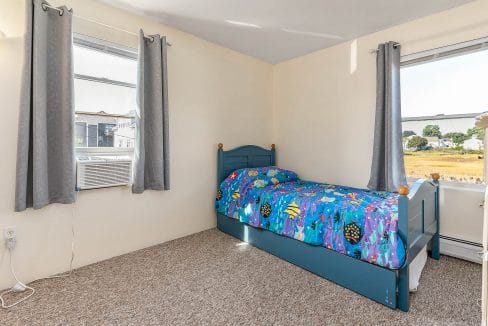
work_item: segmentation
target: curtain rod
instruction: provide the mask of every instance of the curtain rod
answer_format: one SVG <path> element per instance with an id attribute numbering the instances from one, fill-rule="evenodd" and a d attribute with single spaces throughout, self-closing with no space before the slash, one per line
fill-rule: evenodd
<path id="1" fill-rule="evenodd" d="M 465 43 L 480 41 L 488 38 L 488 36 L 484 36 L 482 37 L 476 38 L 464 41 L 462 41 L 450 44 L 444 45 L 429 49 L 406 54 L 402 56 L 407 56 L 419 54 L 423 52 L 439 50 L 440 49 L 448 47 L 454 47 L 462 44 Z M 372 49 L 371 48 L 370 53 L 376 53 L 379 51 L 376 49 Z M 400 43 L 395 43 L 394 46 L 396 46 L 400 45 Z"/>
<path id="2" fill-rule="evenodd" d="M 372 54 L 374 54 L 378 52 L 378 49 L 371 49 L 370 52 Z M 397 48 L 396 47 L 400 46 L 400 43 L 395 43 L 394 42 L 393 47 Z"/>
<path id="3" fill-rule="evenodd" d="M 488 38 L 488 36 L 483 36 L 485 37 L 481 37 L 465 41 L 462 41 L 451 44 L 439 46 L 437 47 L 425 50 L 417 51 L 418 52 L 409 53 L 402 56 L 408 56 L 420 54 L 420 53 L 425 52 L 438 50 L 444 48 L 451 47 L 455 47 L 464 43 L 476 42 L 479 41 L 484 40 Z M 487 43 L 488 41 L 488 40 L 486 41 Z M 483 43 L 478 43 L 481 44 Z M 475 45 L 474 43 L 473 46 Z"/>
<path id="4" fill-rule="evenodd" d="M 73 16 L 80 19 L 112 29 L 136 36 L 138 36 L 138 34 L 124 29 L 109 25 L 92 19 L 81 16 L 76 15 L 74 14 Z M 58 11 L 58 12 L 61 17 L 64 13 L 65 9 L 59 8 L 49 5 L 46 3 L 42 3 L 41 5 L 43 10 L 47 12 L 48 8 Z M 153 42 L 154 42 L 154 37 L 152 36 L 145 36 L 143 37 Z M 172 44 L 168 42 L 166 42 L 167 47 L 168 46 L 172 46 Z M 67 10 L 71 13 L 74 11 L 71 9 Z"/>

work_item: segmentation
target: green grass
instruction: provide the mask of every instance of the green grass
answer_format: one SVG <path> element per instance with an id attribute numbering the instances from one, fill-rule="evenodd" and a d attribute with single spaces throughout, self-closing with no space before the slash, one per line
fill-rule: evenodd
<path id="1" fill-rule="evenodd" d="M 481 183 L 483 179 L 483 170 L 484 162 L 482 153 L 465 153 L 461 151 L 447 150 L 432 150 L 428 151 L 420 151 L 414 152 L 406 151 L 404 157 L 406 174 L 411 177 L 426 178 L 430 176 L 430 174 L 435 172 L 440 173 L 442 180 L 477 183 Z"/>

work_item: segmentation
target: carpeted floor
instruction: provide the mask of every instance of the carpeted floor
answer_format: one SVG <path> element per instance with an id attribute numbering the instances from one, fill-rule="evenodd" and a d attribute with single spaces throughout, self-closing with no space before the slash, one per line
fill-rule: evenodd
<path id="1" fill-rule="evenodd" d="M 327 325 L 331 324 L 392 325 L 480 325 L 479 299 L 481 286 L 481 267 L 475 264 L 443 256 L 439 262 L 429 260 L 422 277 L 419 292 L 413 295 L 410 313 L 392 310 L 257 249 L 247 245 L 242 245 L 238 240 L 213 229 L 207 231 L 81 268 L 69 278 L 38 281 L 34 283 L 37 293 L 26 302 L 7 311 L 0 311 L 0 325 L 7 325 L 202 325 L 252 325 Z"/>

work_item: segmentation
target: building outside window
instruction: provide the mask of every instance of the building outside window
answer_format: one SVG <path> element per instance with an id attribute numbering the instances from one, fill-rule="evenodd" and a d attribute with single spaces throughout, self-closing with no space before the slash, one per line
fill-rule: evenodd
<path id="1" fill-rule="evenodd" d="M 85 147 L 134 148 L 134 140 L 135 120 L 133 114 L 125 115 L 108 114 L 104 112 L 95 113 L 78 111 L 76 114 L 75 139 L 76 147 L 80 148 Z"/>
<path id="2" fill-rule="evenodd" d="M 488 49 L 479 43 L 432 51 L 423 54 L 407 56 L 402 59 L 401 75 L 402 121 L 404 156 L 406 175 L 412 178 L 426 178 L 433 172 L 440 172 L 443 181 L 470 183 L 482 183 L 484 166 L 484 130 L 475 126 L 476 117 L 488 110 L 488 93 L 485 88 L 488 83 Z"/>

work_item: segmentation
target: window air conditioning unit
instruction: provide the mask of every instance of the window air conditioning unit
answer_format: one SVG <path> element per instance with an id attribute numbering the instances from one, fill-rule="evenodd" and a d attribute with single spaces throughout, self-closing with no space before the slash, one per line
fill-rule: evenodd
<path id="1" fill-rule="evenodd" d="M 82 190 L 117 186 L 128 185 L 131 183 L 132 169 L 132 159 L 127 156 L 81 156 L 77 158 L 77 189 Z"/>

